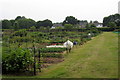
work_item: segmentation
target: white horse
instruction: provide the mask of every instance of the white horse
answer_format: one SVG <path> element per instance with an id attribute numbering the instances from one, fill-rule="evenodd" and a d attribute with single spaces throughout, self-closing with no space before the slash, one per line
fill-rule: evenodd
<path id="1" fill-rule="evenodd" d="M 63 45 L 65 46 L 63 47 L 66 47 L 69 52 L 70 52 L 73 46 L 73 43 L 71 41 L 67 40 Z"/>

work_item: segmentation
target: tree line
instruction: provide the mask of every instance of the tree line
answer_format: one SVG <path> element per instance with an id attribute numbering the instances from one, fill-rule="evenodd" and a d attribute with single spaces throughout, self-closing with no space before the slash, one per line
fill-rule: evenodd
<path id="1" fill-rule="evenodd" d="M 48 27 L 46 26 L 52 27 L 53 23 L 52 25 L 52 21 L 47 19 L 42 21 L 37 21 L 37 22 L 32 19 L 26 18 L 24 16 L 20 17 L 22 16 L 18 16 L 13 20 L 6 20 L 8 19 L 2 20 L 2 28 L 5 29 L 29 29 L 29 28 L 34 26 L 35 28 L 39 28 L 41 26 Z"/>
<path id="2" fill-rule="evenodd" d="M 28 29 L 32 27 L 33 29 L 33 25 L 36 29 L 43 28 L 51 28 L 53 26 L 53 22 L 52 21 L 48 19 L 41 21 L 37 21 L 37 22 L 32 19 L 26 18 L 23 16 L 18 16 L 13 20 L 6 20 L 8 19 L 2 20 L 2 28 L 5 29 Z M 63 27 L 65 24 L 69 24 L 69 26 L 78 24 L 79 23 L 79 19 L 78 21 L 75 17 L 71 16 L 67 16 L 63 22 L 62 23 Z"/>
<path id="3" fill-rule="evenodd" d="M 48 19 L 41 21 L 42 20 L 36 21 L 32 19 L 28 18 L 27 18 L 23 16 L 17 16 L 16 18 L 12 20 L 8 20 L 6 19 L 2 20 L 2 28 L 5 29 L 16 29 L 14 30 L 21 29 L 26 29 L 33 28 L 31 29 L 35 28 L 37 29 L 44 28 L 50 28 L 52 27 L 54 23 L 50 20 Z M 62 24 L 66 30 L 67 29 L 69 28 L 70 29 L 74 27 L 75 29 L 75 27 L 79 27 L 79 23 L 82 22 L 83 22 L 87 23 L 85 27 L 87 28 L 92 27 L 97 27 L 92 23 L 100 23 L 97 21 L 92 22 L 91 20 L 89 24 L 87 20 L 81 21 L 76 18 L 72 16 L 67 16 L 63 22 L 62 23 Z M 111 15 L 107 17 L 104 17 L 103 19 L 103 26 L 111 27 L 115 27 L 120 26 L 120 14 L 113 14 L 115 15 Z"/>

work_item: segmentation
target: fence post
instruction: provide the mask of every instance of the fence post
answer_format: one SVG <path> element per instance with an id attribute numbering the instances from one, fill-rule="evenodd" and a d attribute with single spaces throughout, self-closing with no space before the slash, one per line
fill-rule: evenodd
<path id="1" fill-rule="evenodd" d="M 34 56 L 34 75 L 36 75 L 36 65 L 35 54 L 35 45 L 33 43 L 33 46 L 34 50 L 33 48 Z"/>
<path id="2" fill-rule="evenodd" d="M 39 57 L 38 55 L 39 59 L 39 62 L 38 62 L 40 66 L 39 67 L 39 72 L 41 72 L 41 66 L 40 62 L 41 64 L 40 59 L 41 55 L 40 54 L 40 48 L 38 51 Z"/>

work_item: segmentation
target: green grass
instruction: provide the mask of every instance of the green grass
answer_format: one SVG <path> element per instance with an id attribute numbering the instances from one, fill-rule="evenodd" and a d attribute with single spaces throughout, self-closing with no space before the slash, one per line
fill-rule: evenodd
<path id="1" fill-rule="evenodd" d="M 36 78 L 118 78 L 118 38 L 117 34 L 110 32 L 104 32 L 104 33 L 96 37 L 92 40 L 86 43 L 82 46 L 78 46 L 77 48 L 73 48 L 71 52 L 65 57 L 65 61 L 58 64 L 53 65 L 45 69 L 43 69 L 41 73 L 40 73 L 36 76 L 33 77 Z M 5 77 L 11 77 L 9 76 L 2 76 Z M 18 77 L 16 76 L 11 76 L 14 77 Z M 20 77 L 21 79 L 21 76 L 17 76 Z M 24 77 L 23 75 L 22 77 Z"/>

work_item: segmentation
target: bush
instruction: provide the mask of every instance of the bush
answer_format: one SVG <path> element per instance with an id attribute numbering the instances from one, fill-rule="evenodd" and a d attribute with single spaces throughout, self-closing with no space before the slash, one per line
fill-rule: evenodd
<path id="1" fill-rule="evenodd" d="M 20 29 L 22 30 L 16 31 L 11 35 L 16 36 L 21 36 L 19 37 L 27 36 L 27 31 L 24 29 Z"/>
<path id="2" fill-rule="evenodd" d="M 13 72 L 14 74 L 14 72 L 25 71 L 29 65 L 33 62 L 32 55 L 31 55 L 29 50 L 20 48 L 16 49 L 11 49 L 5 48 L 3 49 L 2 60 L 2 69 L 3 73 L 9 73 Z"/>

